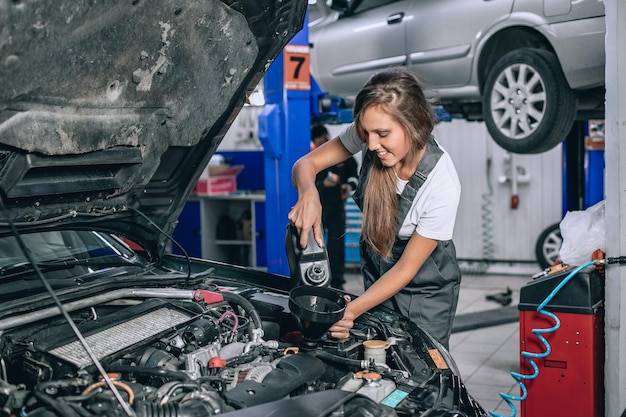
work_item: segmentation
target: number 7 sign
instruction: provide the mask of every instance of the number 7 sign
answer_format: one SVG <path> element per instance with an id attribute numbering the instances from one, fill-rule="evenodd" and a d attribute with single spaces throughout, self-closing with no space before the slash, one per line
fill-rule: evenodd
<path id="1" fill-rule="evenodd" d="M 311 90 L 310 79 L 310 53 L 308 45 L 299 45 L 287 44 L 284 49 L 284 90 Z"/>

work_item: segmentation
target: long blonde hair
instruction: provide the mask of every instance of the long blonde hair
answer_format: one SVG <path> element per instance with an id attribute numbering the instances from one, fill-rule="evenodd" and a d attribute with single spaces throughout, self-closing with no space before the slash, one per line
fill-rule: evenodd
<path id="1" fill-rule="evenodd" d="M 410 149 L 406 159 L 417 158 L 420 151 L 424 148 L 435 125 L 432 107 L 423 90 L 422 85 L 417 76 L 402 68 L 394 68 L 373 74 L 356 97 L 353 113 L 357 132 L 362 141 L 366 142 L 366 135 L 360 123 L 365 109 L 372 107 L 379 107 L 402 125 L 405 135 L 410 141 Z M 398 198 L 396 192 L 396 176 L 393 169 L 385 167 L 378 158 L 372 158 L 366 184 L 364 184 L 362 237 L 369 246 L 383 256 L 390 257 L 397 231 L 398 213 Z"/>

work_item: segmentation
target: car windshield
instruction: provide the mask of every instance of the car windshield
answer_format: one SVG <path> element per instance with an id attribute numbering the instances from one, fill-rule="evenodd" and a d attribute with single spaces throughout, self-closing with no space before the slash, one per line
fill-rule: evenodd
<path id="1" fill-rule="evenodd" d="M 94 264 L 95 258 L 105 262 L 100 262 L 99 265 L 103 266 L 107 263 L 119 264 L 121 262 L 129 263 L 135 257 L 134 253 L 117 239 L 107 234 L 88 231 L 53 231 L 25 234 L 20 237 L 30 254 L 30 258 L 25 255 L 15 236 L 8 236 L 0 239 L 0 277 L 12 275 L 33 269 L 31 261 L 40 266 L 48 266 L 59 265 L 72 266 Z"/>

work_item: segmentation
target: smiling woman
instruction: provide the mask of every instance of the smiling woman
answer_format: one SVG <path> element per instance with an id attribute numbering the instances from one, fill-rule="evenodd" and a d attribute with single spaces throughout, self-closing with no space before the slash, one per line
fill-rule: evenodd
<path id="1" fill-rule="evenodd" d="M 288 215 L 301 234 L 308 234 L 312 227 L 318 242 L 321 236 L 319 193 L 314 186 L 317 173 L 359 152 L 364 154 L 358 185 L 352 197 L 363 212 L 363 224 L 360 242 L 361 263 L 365 292 L 347 306 L 343 318 L 330 328 L 330 334 L 338 339 L 347 338 L 356 318 L 378 305 L 385 305 L 430 332 L 442 345 L 447 347 L 458 300 L 461 275 L 452 238 L 460 192 L 460 183 L 450 156 L 433 138 L 434 118 L 432 109 L 416 76 L 404 68 L 395 68 L 374 73 L 355 98 L 354 121 L 336 138 L 315 149 L 298 160 L 293 168 L 293 177 L 299 199 Z M 302 247 L 308 243 L 301 237 Z"/>

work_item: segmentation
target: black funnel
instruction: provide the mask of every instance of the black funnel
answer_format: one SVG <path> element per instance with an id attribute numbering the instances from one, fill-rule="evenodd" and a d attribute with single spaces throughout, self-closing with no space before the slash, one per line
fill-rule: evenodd
<path id="1" fill-rule="evenodd" d="M 320 339 L 328 330 L 332 325 L 342 318 L 346 306 L 346 302 L 340 293 L 328 288 L 322 287 L 299 286 L 292 289 L 289 296 L 289 308 L 301 331 L 304 341 L 314 341 Z"/>

